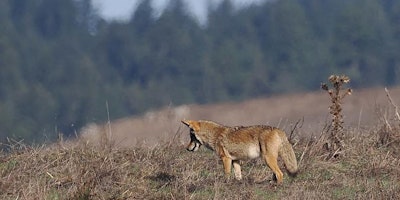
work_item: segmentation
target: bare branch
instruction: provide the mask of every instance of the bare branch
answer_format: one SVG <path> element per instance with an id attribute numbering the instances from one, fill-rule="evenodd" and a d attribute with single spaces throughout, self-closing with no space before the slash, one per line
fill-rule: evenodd
<path id="1" fill-rule="evenodd" d="M 391 97 L 389 92 L 387 88 L 385 86 L 385 91 L 390 103 L 392 104 L 395 109 L 395 114 L 397 118 L 398 121 L 400 121 L 400 116 L 398 110 L 398 106 L 394 103 L 392 98 Z"/>

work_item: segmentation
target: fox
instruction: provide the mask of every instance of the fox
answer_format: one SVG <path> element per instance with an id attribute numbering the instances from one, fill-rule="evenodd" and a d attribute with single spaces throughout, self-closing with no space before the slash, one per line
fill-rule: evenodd
<path id="1" fill-rule="evenodd" d="M 223 163 L 224 171 L 226 177 L 230 177 L 233 165 L 235 179 L 242 180 L 240 161 L 254 159 L 262 157 L 267 165 L 273 172 L 275 180 L 278 185 L 282 184 L 283 180 L 283 173 L 278 165 L 278 155 L 282 158 L 284 165 L 290 176 L 294 177 L 298 172 L 298 167 L 296 157 L 292 146 L 288 140 L 285 132 L 275 127 L 263 125 L 243 126 L 236 126 L 232 127 L 223 125 L 216 122 L 204 120 L 182 120 L 180 121 L 190 129 L 190 142 L 186 149 L 192 152 L 196 151 L 203 145 L 207 148 L 215 152 L 221 159 Z"/>

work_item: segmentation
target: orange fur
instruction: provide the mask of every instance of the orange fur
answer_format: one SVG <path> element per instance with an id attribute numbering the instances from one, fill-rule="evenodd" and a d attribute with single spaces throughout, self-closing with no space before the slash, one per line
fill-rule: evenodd
<path id="1" fill-rule="evenodd" d="M 239 160 L 253 159 L 258 157 L 262 157 L 268 166 L 273 172 L 277 180 L 277 184 L 281 184 L 283 180 L 283 174 L 278 165 L 278 156 L 281 156 L 286 168 L 291 176 L 298 172 L 297 161 L 294 152 L 284 132 L 283 131 L 273 127 L 260 125 L 244 127 L 244 126 L 229 127 L 210 121 L 203 121 L 183 120 L 182 122 L 190 128 L 191 141 L 187 147 L 187 150 L 192 151 L 197 151 L 201 145 L 205 145 L 208 148 L 216 152 L 223 162 L 225 175 L 229 176 L 233 164 L 235 178 L 239 180 L 242 178 Z"/>

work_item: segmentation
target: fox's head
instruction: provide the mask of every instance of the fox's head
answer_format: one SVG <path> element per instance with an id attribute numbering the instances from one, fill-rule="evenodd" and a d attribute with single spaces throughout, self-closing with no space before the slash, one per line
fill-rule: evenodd
<path id="1" fill-rule="evenodd" d="M 197 151 L 203 143 L 203 141 L 198 137 L 198 133 L 200 130 L 200 124 L 198 121 L 186 120 L 182 120 L 182 123 L 186 125 L 190 128 L 190 140 L 191 138 L 189 145 L 187 146 L 187 150 L 190 151 Z"/>

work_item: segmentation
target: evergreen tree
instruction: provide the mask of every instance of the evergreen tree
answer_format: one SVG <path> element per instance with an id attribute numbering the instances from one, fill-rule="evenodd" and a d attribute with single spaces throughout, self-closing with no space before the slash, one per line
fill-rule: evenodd
<path id="1" fill-rule="evenodd" d="M 352 77 L 353 83 L 356 87 L 361 85 L 368 86 L 375 85 L 378 83 L 384 83 L 385 73 L 388 63 L 388 57 L 393 52 L 390 43 L 392 37 L 391 28 L 384 12 L 382 5 L 376 0 L 356 1 L 349 1 L 341 11 L 335 22 L 333 46 L 332 52 L 336 62 L 337 69 L 342 71 Z"/>

